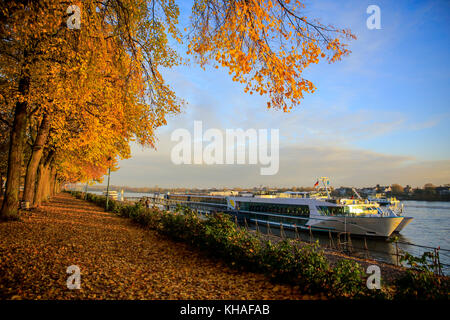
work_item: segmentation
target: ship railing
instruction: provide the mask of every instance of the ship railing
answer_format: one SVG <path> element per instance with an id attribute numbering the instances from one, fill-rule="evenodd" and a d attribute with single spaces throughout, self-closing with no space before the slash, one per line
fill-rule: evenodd
<path id="1" fill-rule="evenodd" d="M 172 199 L 156 198 L 151 198 L 153 201 L 153 203 L 162 205 L 167 206 L 182 205 L 186 205 L 189 207 L 196 207 L 193 209 L 198 209 L 198 207 L 204 207 L 201 209 L 215 209 L 219 210 L 223 209 L 227 209 L 227 204 L 216 203 L 204 202 L 191 201 L 179 200 Z"/>
<path id="2" fill-rule="evenodd" d="M 165 200 L 164 202 L 170 205 L 171 204 L 183 204 L 196 205 L 194 204 L 203 205 L 217 207 L 227 207 L 227 204 L 214 203 L 206 202 L 187 201 L 181 200 L 167 199 L 163 199 Z"/>
<path id="3" fill-rule="evenodd" d="M 267 216 L 276 217 L 305 220 L 315 220 L 334 221 L 338 222 L 342 221 L 334 218 L 329 218 L 321 217 L 314 215 L 303 216 L 293 215 L 288 215 L 275 213 L 267 212 L 259 212 L 243 210 L 238 210 L 239 212 L 244 213 Z"/>

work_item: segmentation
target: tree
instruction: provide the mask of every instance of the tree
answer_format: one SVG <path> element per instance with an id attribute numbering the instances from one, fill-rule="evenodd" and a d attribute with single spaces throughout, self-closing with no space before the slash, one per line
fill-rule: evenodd
<path id="1" fill-rule="evenodd" d="M 144 146 L 155 147 L 155 129 L 166 124 L 167 115 L 179 112 L 183 103 L 169 87 L 160 72 L 160 68 L 170 68 L 182 62 L 179 55 L 170 45 L 169 38 L 181 42 L 181 34 L 177 28 L 179 9 L 174 0 L 86 0 L 78 4 L 81 8 L 81 27 L 78 31 L 67 28 L 67 2 L 60 0 L 23 0 L 19 1 L 4 1 L 0 16 L 0 81 L 2 130 L 10 130 L 8 140 L 7 181 L 0 219 L 17 218 L 21 171 L 25 168 L 25 186 L 23 200 L 38 203 L 54 193 L 61 182 L 99 179 L 109 166 L 116 166 L 116 161 L 130 156 L 129 143 L 135 140 Z M 245 83 L 245 91 L 256 92 L 269 97 L 268 107 L 280 108 L 287 111 L 300 102 L 305 92 L 314 92 L 315 86 L 302 76 L 303 69 L 325 57 L 331 63 L 350 53 L 341 40 L 356 38 L 347 30 L 324 25 L 299 13 L 304 6 L 298 1 L 281 0 L 273 1 L 243 0 L 194 0 L 189 52 L 202 67 L 209 61 L 227 68 L 235 81 Z M 104 159 L 115 159 L 110 164 Z"/>
<path id="2" fill-rule="evenodd" d="M 35 80 L 40 76 L 51 76 L 50 67 L 47 63 L 64 50 L 64 43 L 60 43 L 61 38 L 56 36 L 62 30 L 58 16 L 62 16 L 49 1 L 25 1 L 4 1 L 0 16 L 1 25 L 0 30 L 0 72 L 6 81 L 14 84 L 14 106 L 12 111 L 13 117 L 10 134 L 7 177 L 5 195 L 1 211 L 1 218 L 6 219 L 15 218 L 17 211 L 20 177 L 23 162 L 24 146 L 26 135 L 27 116 L 30 105 L 30 98 L 36 98 L 30 95 L 30 90 L 35 84 Z"/>
<path id="3" fill-rule="evenodd" d="M 398 184 L 392 184 L 391 187 L 391 193 L 393 194 L 400 195 L 398 194 L 403 194 L 403 190 L 404 190 L 402 186 Z"/>
<path id="4" fill-rule="evenodd" d="M 434 190 L 436 187 L 434 184 L 430 183 L 426 183 L 423 188 L 425 190 Z"/>
<path id="5" fill-rule="evenodd" d="M 429 195 L 433 195 L 436 194 L 436 187 L 435 185 L 431 183 L 428 183 L 424 185 L 423 190 L 424 188 L 424 193 Z"/>

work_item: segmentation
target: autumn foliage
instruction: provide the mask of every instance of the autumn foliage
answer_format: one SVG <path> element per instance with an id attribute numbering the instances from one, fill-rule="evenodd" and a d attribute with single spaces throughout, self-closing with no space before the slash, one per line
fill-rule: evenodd
<path id="1" fill-rule="evenodd" d="M 135 141 L 144 146 L 155 147 L 155 130 L 167 123 L 167 116 L 179 112 L 184 103 L 164 80 L 161 70 L 179 65 L 183 60 L 177 51 L 184 37 L 178 28 L 179 7 L 174 0 L 89 0 L 73 2 L 79 9 L 80 17 L 66 1 L 58 0 L 3 1 L 0 10 L 0 159 L 1 178 L 6 177 L 3 203 L 0 216 L 4 219 L 16 218 L 20 200 L 37 205 L 56 192 L 65 182 L 84 182 L 101 179 L 109 168 L 116 169 L 118 160 L 130 157 L 130 143 Z M 246 91 L 268 96 L 268 107 L 280 108 L 286 111 L 299 103 L 305 93 L 314 91 L 314 85 L 302 76 L 303 69 L 325 57 L 332 63 L 350 52 L 340 40 L 355 38 L 349 31 L 327 26 L 301 15 L 303 4 L 298 1 L 220 0 L 195 0 L 193 4 L 191 26 L 187 28 L 188 51 L 202 67 L 209 62 L 228 69 L 234 80 L 242 82 Z M 80 28 L 73 28 L 74 19 L 79 19 Z M 19 192 L 22 184 L 25 190 L 19 199 Z"/>
<path id="2" fill-rule="evenodd" d="M 203 66 L 208 61 L 214 60 L 217 66 L 227 67 L 234 80 L 245 84 L 245 91 L 269 95 L 268 107 L 281 108 L 286 111 L 299 104 L 305 93 L 314 92 L 315 88 L 312 82 L 302 77 L 302 71 L 312 63 L 318 63 L 320 58 L 326 58 L 331 63 L 350 53 L 345 44 L 341 43 L 340 39 L 355 39 L 350 31 L 338 29 L 332 26 L 324 26 L 319 22 L 300 14 L 304 6 L 301 1 L 279 0 L 268 1 L 252 0 L 243 1 L 211 0 L 196 0 L 193 9 L 192 39 L 189 45 L 189 50 Z"/>

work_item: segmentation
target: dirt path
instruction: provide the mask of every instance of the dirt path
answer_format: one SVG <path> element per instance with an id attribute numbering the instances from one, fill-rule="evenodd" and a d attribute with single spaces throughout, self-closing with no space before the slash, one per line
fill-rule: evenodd
<path id="1" fill-rule="evenodd" d="M 185 244 L 172 241 L 151 230 L 145 230 L 134 225 L 129 220 L 116 217 L 87 202 L 76 199 L 67 194 L 61 194 L 39 209 L 23 213 L 21 221 L 0 223 L 0 298 L 5 299 L 198 299 L 310 299 L 315 297 L 301 295 L 296 287 L 271 284 L 263 275 L 239 271 L 231 269 L 221 262 L 210 258 Z M 65 284 L 69 275 L 65 270 L 72 265 L 77 265 L 81 271 L 81 290 L 69 290 Z"/>

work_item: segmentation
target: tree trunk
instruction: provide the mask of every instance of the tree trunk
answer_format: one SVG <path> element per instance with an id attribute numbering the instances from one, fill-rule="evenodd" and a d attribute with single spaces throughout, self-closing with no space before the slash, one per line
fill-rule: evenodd
<path id="1" fill-rule="evenodd" d="M 53 191 L 53 195 L 56 195 L 61 192 L 61 189 L 60 180 L 58 176 L 58 174 L 56 174 L 55 177 L 54 187 Z"/>
<path id="2" fill-rule="evenodd" d="M 16 103 L 14 119 L 10 135 L 10 146 L 8 160 L 8 164 L 6 188 L 2 208 L 0 212 L 0 219 L 6 220 L 18 218 L 19 194 L 21 169 L 23 158 L 23 147 L 25 139 L 27 116 L 27 101 L 21 101 Z M 24 98 L 28 94 L 30 81 L 28 77 L 23 77 L 19 82 L 19 91 Z"/>
<path id="3" fill-rule="evenodd" d="M 50 180 L 48 196 L 53 197 L 55 193 L 54 191 L 56 182 L 56 168 L 54 166 L 51 168 L 50 175 Z"/>
<path id="4" fill-rule="evenodd" d="M 33 201 L 36 206 L 40 205 L 43 198 L 44 189 L 45 181 L 47 177 L 48 166 L 43 163 L 43 160 L 39 165 L 39 169 L 38 176 L 35 193 L 34 196 L 34 201 Z"/>
<path id="5" fill-rule="evenodd" d="M 45 180 L 44 181 L 44 185 L 42 201 L 45 202 L 49 199 L 50 195 L 51 186 L 52 182 L 51 179 L 52 181 L 51 175 L 52 177 L 52 172 L 53 168 L 49 165 L 46 173 L 47 175 Z"/>
<path id="6" fill-rule="evenodd" d="M 23 194 L 23 201 L 27 201 L 31 204 L 33 203 L 33 199 L 36 181 L 36 177 L 38 168 L 44 151 L 44 145 L 47 140 L 48 135 L 50 128 L 50 119 L 46 113 L 43 118 L 34 142 L 33 147 L 31 154 L 30 161 L 28 162 L 27 171 L 25 178 L 25 184 Z"/>
<path id="7" fill-rule="evenodd" d="M 0 197 L 3 196 L 3 175 L 0 171 Z"/>
<path id="8" fill-rule="evenodd" d="M 33 204 L 36 205 L 40 205 L 43 200 L 46 200 L 46 196 L 48 195 L 50 179 L 50 170 L 52 166 L 54 152 L 50 151 L 46 158 L 41 160 L 41 162 L 39 165 L 39 172 L 37 181 L 35 194 Z"/>
<path id="9" fill-rule="evenodd" d="M 47 114 L 45 114 L 41 122 L 32 150 L 31 156 L 28 164 L 25 179 L 24 188 L 23 201 L 27 201 L 31 204 L 33 203 L 33 199 L 35 187 L 37 172 L 43 153 L 43 148 L 48 136 L 50 127 L 50 122 L 49 118 Z"/>
<path id="10" fill-rule="evenodd" d="M 52 196 L 53 196 L 59 193 L 59 181 L 57 173 L 56 175 L 55 173 L 54 180 L 52 191 Z"/>

